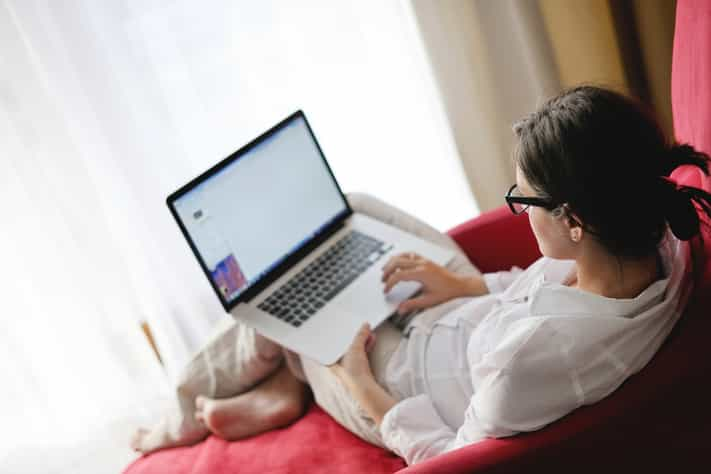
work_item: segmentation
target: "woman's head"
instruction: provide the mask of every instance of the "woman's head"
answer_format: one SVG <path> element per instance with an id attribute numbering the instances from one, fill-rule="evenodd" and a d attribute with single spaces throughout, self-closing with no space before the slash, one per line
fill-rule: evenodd
<path id="1" fill-rule="evenodd" d="M 699 221 L 692 198 L 704 207 L 711 199 L 707 193 L 689 188 L 679 188 L 667 178 L 676 167 L 685 164 L 694 164 L 707 172 L 708 157 L 685 145 L 670 145 L 651 113 L 638 102 L 609 90 L 588 86 L 581 86 L 566 91 L 548 101 L 536 111 L 516 124 L 513 129 L 519 139 L 515 155 L 518 191 L 521 195 L 541 198 L 546 205 L 532 207 L 529 212 L 531 223 L 544 255 L 559 258 L 570 258 L 576 242 L 582 235 L 591 236 L 610 253 L 622 257 L 643 257 L 654 253 L 668 226 L 679 239 L 687 240 L 698 233 Z"/>

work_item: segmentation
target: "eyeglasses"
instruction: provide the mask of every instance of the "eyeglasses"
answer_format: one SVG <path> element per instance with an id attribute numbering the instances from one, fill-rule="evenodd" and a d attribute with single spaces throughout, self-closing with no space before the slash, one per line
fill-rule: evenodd
<path id="1" fill-rule="evenodd" d="M 535 197 L 525 197 L 518 194 L 517 186 L 515 183 L 509 190 L 505 198 L 508 205 L 513 214 L 518 215 L 528 210 L 530 206 L 542 207 L 550 211 L 558 207 L 558 205 L 545 198 Z"/>

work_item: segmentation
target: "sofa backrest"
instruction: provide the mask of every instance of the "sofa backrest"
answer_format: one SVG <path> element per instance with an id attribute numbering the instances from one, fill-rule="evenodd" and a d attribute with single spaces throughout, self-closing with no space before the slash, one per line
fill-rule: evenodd
<path id="1" fill-rule="evenodd" d="M 672 72 L 672 105 L 675 137 L 678 142 L 690 144 L 698 150 L 711 155 L 711 3 L 707 0 L 679 0 L 677 4 Z M 698 277 L 695 295 L 705 300 L 704 295 L 711 295 L 711 223 L 707 219 L 702 227 L 703 242 L 695 242 L 694 250 Z M 702 188 L 711 193 L 711 177 L 703 175 L 697 167 L 685 166 L 675 171 L 671 176 L 677 183 Z"/>

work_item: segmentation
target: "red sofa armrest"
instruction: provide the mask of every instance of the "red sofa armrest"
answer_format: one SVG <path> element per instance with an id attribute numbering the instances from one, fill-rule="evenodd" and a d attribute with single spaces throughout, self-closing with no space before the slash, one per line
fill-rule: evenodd
<path id="1" fill-rule="evenodd" d="M 525 268 L 541 256 L 540 252 L 526 215 L 514 216 L 506 206 L 502 207 L 486 212 L 475 218 L 451 229 L 448 233 L 465 252 L 472 263 L 484 273 L 510 269 L 513 265 Z"/>
<path id="2" fill-rule="evenodd" d="M 398 474 L 425 474 L 445 472 L 449 474 L 494 474 L 528 472 L 559 473 L 642 472 L 647 473 L 688 472 L 709 472 L 708 440 L 711 436 L 711 382 L 707 376 L 711 371 L 708 336 L 711 331 L 711 320 L 708 316 L 711 294 L 704 288 L 700 288 L 686 312 L 658 353 L 644 369 L 631 377 L 611 395 L 595 404 L 582 407 L 540 430 L 500 439 L 488 439 L 435 457 L 401 470 Z"/>

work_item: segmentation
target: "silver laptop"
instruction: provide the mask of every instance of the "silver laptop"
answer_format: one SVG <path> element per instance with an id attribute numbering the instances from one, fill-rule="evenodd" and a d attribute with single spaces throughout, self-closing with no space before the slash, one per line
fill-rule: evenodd
<path id="1" fill-rule="evenodd" d="M 398 303 L 418 292 L 419 283 L 401 282 L 387 294 L 383 294 L 382 268 L 391 256 L 403 252 L 415 252 L 443 265 L 453 257 L 453 252 L 362 214 L 353 212 L 343 194 L 302 111 L 297 111 L 169 196 L 167 204 L 224 308 L 234 317 L 291 350 L 325 364 L 334 363 L 345 353 L 359 327 L 366 321 L 374 328 L 395 312 Z"/>

